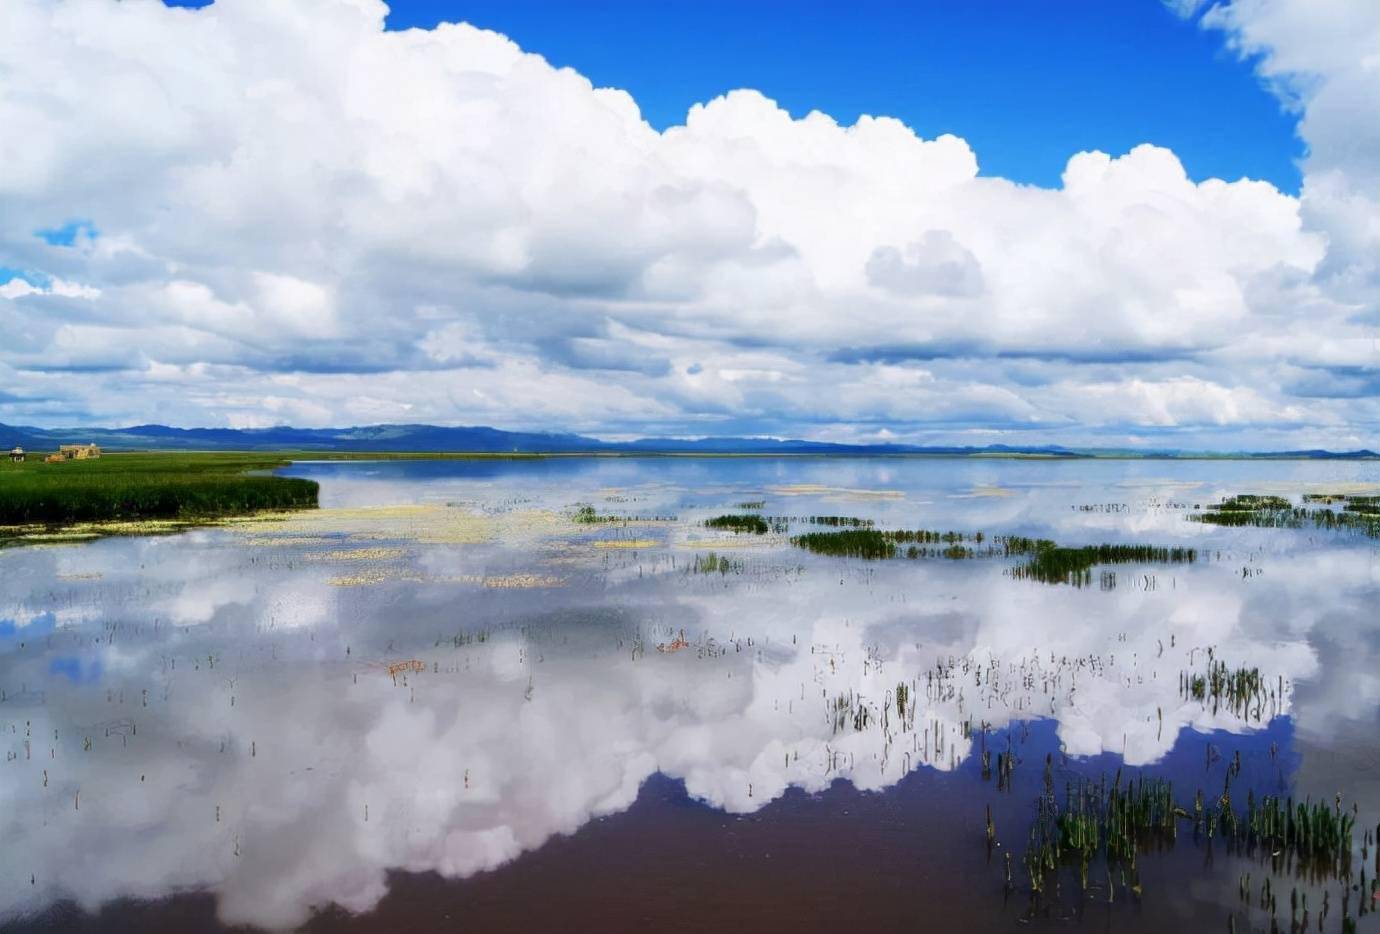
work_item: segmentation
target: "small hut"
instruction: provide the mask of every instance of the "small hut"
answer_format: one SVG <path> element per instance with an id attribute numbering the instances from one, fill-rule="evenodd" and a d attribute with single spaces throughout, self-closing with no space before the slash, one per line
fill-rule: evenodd
<path id="1" fill-rule="evenodd" d="M 16 446 L 10 450 L 9 455 L 10 460 L 15 463 L 23 463 L 26 459 L 26 453 L 22 446 Z"/>
<path id="2" fill-rule="evenodd" d="M 64 459 L 74 459 L 78 460 L 99 458 L 102 450 L 94 443 L 83 445 L 60 445 L 58 454 Z"/>

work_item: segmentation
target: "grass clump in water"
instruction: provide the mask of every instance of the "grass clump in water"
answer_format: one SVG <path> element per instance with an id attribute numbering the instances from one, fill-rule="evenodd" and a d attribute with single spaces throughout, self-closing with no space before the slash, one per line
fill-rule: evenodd
<path id="1" fill-rule="evenodd" d="M 1018 579 L 1031 579 L 1053 584 L 1067 583 L 1076 586 L 1089 586 L 1092 582 L 1092 569 L 1100 565 L 1138 563 L 1153 563 L 1168 564 L 1191 563 L 1196 560 L 1196 552 L 1193 548 L 1144 545 L 1106 544 L 1072 547 L 1059 546 L 1050 541 L 1039 540 L 1028 553 L 1032 559 L 1025 565 L 1012 568 L 1012 576 Z"/>
<path id="2" fill-rule="evenodd" d="M 1190 548 L 1144 545 L 1115 544 L 1063 547 L 1050 540 L 1011 536 L 987 540 L 981 532 L 970 536 L 954 531 L 912 530 L 887 531 L 863 528 L 829 532 L 811 532 L 792 537 L 791 544 L 818 554 L 879 560 L 897 557 L 960 560 L 1000 557 L 1028 556 L 1028 563 L 1011 569 L 1013 578 L 1038 580 L 1045 583 L 1084 586 L 1092 584 L 1092 569 L 1098 565 L 1136 563 L 1188 563 L 1196 560 L 1196 551 Z"/>
<path id="3" fill-rule="evenodd" d="M 872 529 L 856 529 L 836 532 L 812 532 L 796 536 L 791 539 L 793 545 L 818 554 L 846 557 L 857 557 L 872 560 L 895 558 L 898 548 L 893 534 Z"/>
<path id="4" fill-rule="evenodd" d="M 725 555 L 719 555 L 712 551 L 704 555 L 696 555 L 690 569 L 692 574 L 716 574 L 725 575 L 731 572 L 742 574 L 743 566 L 742 561 L 736 561 Z"/>
<path id="5" fill-rule="evenodd" d="M 1270 495 L 1242 494 L 1230 497 L 1190 517 L 1194 522 L 1235 527 L 1247 526 L 1269 528 L 1304 528 L 1310 526 L 1320 529 L 1352 531 L 1380 538 L 1380 496 L 1368 495 L 1320 493 L 1303 495 L 1303 506 L 1296 506 L 1286 498 Z"/>
<path id="6" fill-rule="evenodd" d="M 1245 719 L 1261 720 L 1278 714 L 1285 697 L 1286 684 L 1282 676 L 1275 682 L 1266 681 L 1257 667 L 1232 667 L 1216 656 L 1211 647 L 1208 651 L 1208 662 L 1205 671 L 1185 671 L 1180 674 L 1180 695 L 1186 699 L 1192 699 L 1211 706 L 1214 713 L 1224 707 Z"/>
<path id="7" fill-rule="evenodd" d="M 315 508 L 318 503 L 318 484 L 308 479 L 249 474 L 287 465 L 288 461 L 273 454 L 108 454 L 98 459 L 47 464 L 37 461 L 6 465 L 0 471 L 0 525 L 64 525 L 73 523 L 115 520 L 172 519 L 191 520 L 245 514 L 258 511 Z"/>
<path id="8" fill-rule="evenodd" d="M 1280 528 L 1296 528 L 1301 526 L 1307 517 L 1307 511 L 1296 507 L 1286 498 L 1271 495 L 1240 494 L 1228 498 L 1190 517 L 1194 521 L 1228 527 L 1250 526 Z"/>
<path id="9" fill-rule="evenodd" d="M 767 521 L 759 514 L 725 514 L 708 519 L 703 523 L 707 528 L 732 531 L 736 533 L 766 534 L 771 528 Z"/>
<path id="10" fill-rule="evenodd" d="M 1182 827 L 1197 841 L 1221 838 L 1237 855 L 1258 857 L 1276 872 L 1308 873 L 1317 881 L 1332 879 L 1351 884 L 1354 870 L 1353 839 L 1357 807 L 1344 808 L 1339 794 L 1332 803 L 1247 792 L 1244 811 L 1233 806 L 1230 770 L 1220 796 L 1206 795 L 1200 787 L 1191 803 L 1178 801 L 1170 781 L 1146 776 L 1123 784 L 1120 769 L 1113 780 L 1081 778 L 1066 784 L 1062 805 L 1056 797 L 1051 757 L 1047 757 L 1043 788 L 1023 859 L 1032 896 L 1039 898 L 1054 884 L 1056 898 L 1060 868 L 1075 868 L 1082 892 L 1089 889 L 1090 868 L 1100 861 L 1105 874 L 1107 900 L 1114 898 L 1113 870 L 1117 871 L 1127 895 L 1140 896 L 1138 855 L 1174 847 Z M 1262 904 L 1274 909 L 1270 879 L 1267 874 L 1261 890 Z M 1249 875 L 1242 875 L 1241 892 L 1246 898 Z M 1363 861 L 1359 889 L 1367 895 Z M 989 842 L 993 834 L 989 816 L 987 825 Z"/>
<path id="11" fill-rule="evenodd" d="M 805 517 L 802 521 L 809 524 L 826 526 L 838 528 L 872 528 L 874 524 L 873 520 L 855 517 L 826 515 L 824 516 L 813 516 Z"/>

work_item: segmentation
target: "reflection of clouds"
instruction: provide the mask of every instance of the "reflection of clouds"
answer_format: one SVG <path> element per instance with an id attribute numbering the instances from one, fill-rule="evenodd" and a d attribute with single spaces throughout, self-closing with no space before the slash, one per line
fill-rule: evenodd
<path id="1" fill-rule="evenodd" d="M 702 577 L 671 568 L 667 551 L 577 555 L 566 588 L 494 591 L 477 584 L 389 582 L 357 589 L 330 588 L 318 562 L 297 562 L 289 549 L 253 549 L 225 530 L 166 539 L 108 541 L 62 554 L 32 550 L 8 554 L 0 598 L 6 617 L 35 619 L 57 601 L 60 623 L 42 646 L 0 642 L 0 683 L 45 687 L 45 702 L 0 708 L 1 742 L 18 757 L 0 773 L 5 848 L 0 853 L 0 915 L 71 897 L 89 909 L 118 896 L 157 897 L 182 888 L 214 888 L 224 919 L 283 928 L 330 901 L 363 911 L 380 899 L 392 867 L 462 876 L 501 865 L 552 837 L 629 806 L 654 770 L 682 779 L 691 794 L 729 812 L 752 812 L 793 786 L 816 792 L 841 777 L 864 789 L 887 788 L 915 767 L 949 768 L 975 750 L 963 727 L 1051 717 L 1069 754 L 1122 753 L 1129 764 L 1157 762 L 1181 730 L 1252 729 L 1235 714 L 1180 697 L 1179 672 L 1203 668 L 1208 645 L 1225 661 L 1300 683 L 1290 711 L 1312 735 L 1324 735 L 1337 716 L 1373 717 L 1380 702 L 1372 612 L 1377 585 L 1373 550 L 1357 543 L 1272 558 L 1263 577 L 1239 579 L 1227 565 L 1160 569 L 1161 589 L 1075 590 L 1004 579 L 1000 562 L 900 562 L 863 566 L 760 545 L 742 550 L 746 573 Z M 427 579 L 543 571 L 541 559 L 526 551 L 480 544 L 420 546 L 408 559 Z M 104 665 L 104 682 L 79 686 L 47 676 L 52 657 L 74 655 Z M 1030 499 L 989 500 L 1029 521 L 1063 525 L 1067 503 L 1040 514 Z M 870 711 L 867 728 L 835 727 L 837 699 Z M 376 663 L 411 658 L 426 669 L 394 680 Z M 675 490 L 646 489 L 647 511 L 673 511 Z M 904 682 L 915 706 L 904 724 L 889 701 Z M 829 485 L 863 488 L 866 472 L 852 467 Z M 683 629 L 692 646 L 670 654 L 655 650 Z M 565 489 L 532 491 L 532 500 L 580 497 Z M 1237 533 L 1194 526 L 1228 544 Z M 803 574 L 773 574 L 772 567 L 801 565 Z M 57 573 L 94 576 L 53 583 Z"/>

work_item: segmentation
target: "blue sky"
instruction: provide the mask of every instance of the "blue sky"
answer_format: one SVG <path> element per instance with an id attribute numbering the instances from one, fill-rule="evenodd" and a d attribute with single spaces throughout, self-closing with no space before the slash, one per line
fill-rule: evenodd
<path id="1" fill-rule="evenodd" d="M 1380 401 L 1374 393 L 1380 301 L 1380 102 L 1371 63 L 1380 41 L 1380 5 L 1371 0 L 1116 0 L 800 3 L 469 0 L 231 0 L 179 10 L 154 2 L 0 3 L 0 112 L 10 133 L 0 144 L 0 422 L 267 426 L 425 422 L 584 432 L 601 436 L 763 434 L 831 440 L 1166 445 L 1217 449 L 1380 446 Z"/>
<path id="2" fill-rule="evenodd" d="M 759 89 L 798 117 L 816 108 L 848 124 L 864 113 L 897 116 L 927 138 L 950 132 L 970 141 L 984 173 L 1047 186 L 1056 185 L 1069 155 L 1088 148 L 1120 153 L 1147 141 L 1175 150 L 1192 177 L 1259 178 L 1296 193 L 1303 148 L 1295 133 L 1295 120 L 1263 86 L 1250 63 L 1223 49 L 1220 35 L 1200 29 L 1156 0 L 1061 0 L 1057 2 L 856 0 L 846 3 L 721 0 L 599 0 L 590 4 L 549 0 L 391 0 L 388 28 L 431 27 L 442 21 L 464 21 L 503 33 L 556 65 L 573 67 L 597 84 L 628 89 L 657 129 L 682 122 L 690 106 L 739 87 Z"/>

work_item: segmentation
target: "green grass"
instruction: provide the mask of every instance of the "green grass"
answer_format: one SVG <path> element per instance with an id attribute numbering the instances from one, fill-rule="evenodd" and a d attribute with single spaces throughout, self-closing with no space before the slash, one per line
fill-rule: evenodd
<path id="1" fill-rule="evenodd" d="M 1289 500 L 1278 496 L 1245 494 L 1230 497 L 1190 516 L 1191 521 L 1222 526 L 1302 529 L 1309 527 L 1320 529 L 1356 532 L 1375 538 L 1380 538 L 1380 497 L 1371 495 L 1335 494 L 1304 494 L 1302 506 L 1296 506 Z"/>
<path id="2" fill-rule="evenodd" d="M 1091 569 L 1102 565 L 1123 564 L 1172 564 L 1191 563 L 1196 560 L 1196 552 L 1193 548 L 1143 545 L 1107 544 L 1073 547 L 1061 547 L 1052 542 L 1040 540 L 1027 552 L 1032 556 L 1027 564 L 1012 569 L 1012 576 L 1018 579 L 1032 579 L 1051 584 L 1067 583 L 1082 587 L 1091 584 Z M 1008 541 L 1008 553 L 1015 553 L 1011 548 Z"/>
<path id="3" fill-rule="evenodd" d="M 318 484 L 306 479 L 250 474 L 287 465 L 287 460 L 275 454 L 201 453 L 125 453 L 104 455 L 100 459 L 47 464 L 37 456 L 22 464 L 0 463 L 0 526 L 46 525 L 109 520 L 172 519 L 192 520 L 244 514 L 260 510 L 310 508 L 317 506 Z"/>
<path id="4" fill-rule="evenodd" d="M 896 555 L 896 542 L 888 533 L 872 529 L 855 529 L 836 532 L 812 532 L 793 537 L 792 544 L 817 554 L 848 557 L 858 557 L 871 560 L 888 559 Z"/>
<path id="5" fill-rule="evenodd" d="M 705 520 L 704 525 L 709 528 L 721 530 L 728 530 L 736 533 L 743 532 L 755 534 L 765 534 L 771 529 L 767 522 L 759 514 L 725 514 Z"/>
<path id="6" fill-rule="evenodd" d="M 917 530 L 879 530 L 872 528 L 854 528 L 840 531 L 810 532 L 792 537 L 791 544 L 818 554 L 884 560 L 903 556 L 913 559 L 925 557 L 958 560 L 1019 556 L 1028 557 L 1028 563 L 1011 568 L 1011 577 L 1018 579 L 1030 579 L 1052 584 L 1090 585 L 1092 568 L 1097 566 L 1134 563 L 1177 564 L 1194 562 L 1198 556 L 1192 548 L 1143 545 L 1107 544 L 1072 547 L 1059 546 L 1054 541 L 1016 536 L 1003 536 L 989 540 L 980 532 L 969 535 L 953 531 Z"/>

